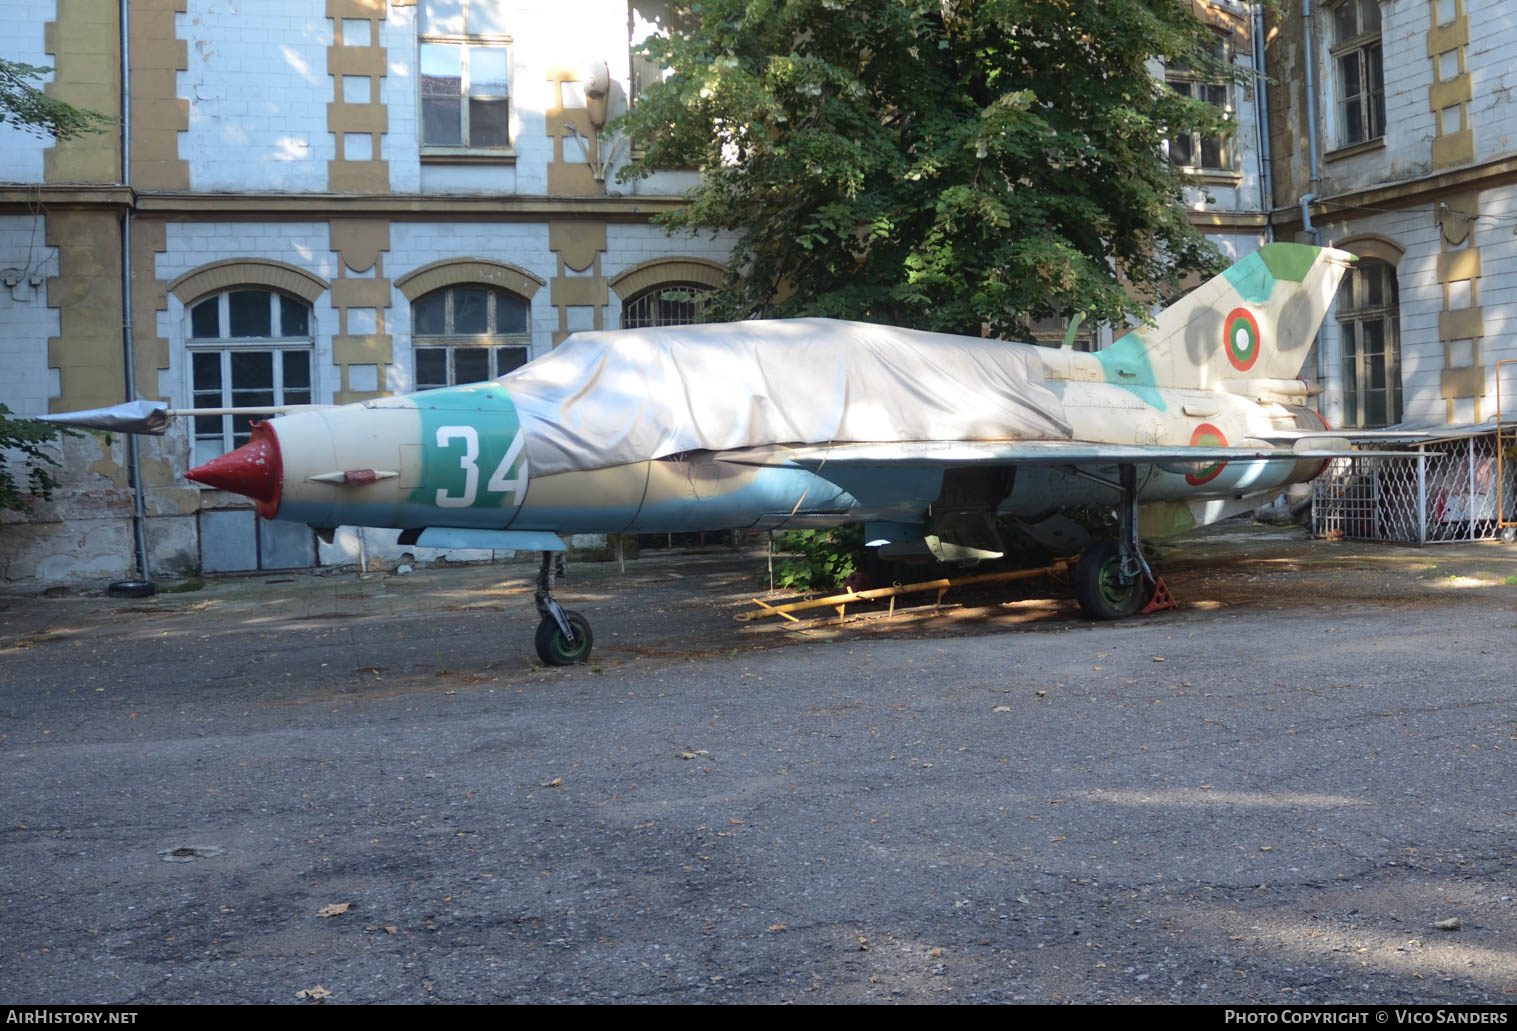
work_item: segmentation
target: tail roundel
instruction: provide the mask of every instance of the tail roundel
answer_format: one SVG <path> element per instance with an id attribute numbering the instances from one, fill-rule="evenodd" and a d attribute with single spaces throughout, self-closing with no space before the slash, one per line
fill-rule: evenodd
<path id="1" fill-rule="evenodd" d="M 1147 368 L 1154 381 L 1149 386 L 1226 390 L 1228 380 L 1292 379 L 1298 375 L 1318 329 L 1354 256 L 1341 250 L 1289 243 L 1271 243 L 1260 248 L 1161 312 L 1153 326 L 1134 329 L 1098 355 L 1108 362 Z"/>

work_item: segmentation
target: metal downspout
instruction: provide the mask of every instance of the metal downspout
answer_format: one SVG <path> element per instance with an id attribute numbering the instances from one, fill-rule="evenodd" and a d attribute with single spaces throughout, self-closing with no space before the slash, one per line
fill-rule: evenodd
<path id="1" fill-rule="evenodd" d="M 137 400 L 133 322 L 131 265 L 132 253 L 131 225 L 134 202 L 130 195 L 131 123 L 129 0 L 119 0 L 121 137 L 121 183 L 128 188 L 129 196 L 122 218 L 121 246 L 122 260 L 122 307 L 125 401 Z M 133 490 L 133 533 L 139 580 L 150 585 L 149 559 L 145 536 L 146 513 L 137 435 L 124 434 L 129 476 Z"/>
<path id="2" fill-rule="evenodd" d="M 1270 147 L 1270 133 L 1268 113 L 1266 61 L 1263 8 L 1262 3 L 1256 2 L 1251 10 L 1251 29 L 1254 70 L 1255 120 L 1258 139 L 1258 148 L 1260 172 L 1260 207 L 1268 214 L 1273 208 L 1272 157 Z M 1266 243 L 1275 241 L 1272 219 L 1267 214 L 1265 228 Z"/>
<path id="3" fill-rule="evenodd" d="M 1306 105 L 1309 151 L 1309 191 L 1300 197 L 1303 230 L 1310 233 L 1313 245 L 1321 246 L 1321 232 L 1311 224 L 1309 206 L 1311 201 L 1317 198 L 1320 185 L 1320 159 L 1318 121 L 1317 117 L 1318 101 L 1315 70 L 1314 21 L 1311 0 L 1302 0 L 1303 34 L 1303 62 L 1305 74 Z M 1325 408 L 1331 403 L 1331 397 L 1327 390 L 1327 364 L 1319 325 L 1314 343 L 1317 359 L 1317 380 L 1324 388 L 1322 403 Z"/>

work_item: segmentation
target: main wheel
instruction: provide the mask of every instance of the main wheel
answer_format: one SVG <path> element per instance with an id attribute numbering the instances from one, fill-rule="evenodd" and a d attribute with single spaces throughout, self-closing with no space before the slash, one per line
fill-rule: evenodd
<path id="1" fill-rule="evenodd" d="M 566 638 L 556 621 L 546 616 L 538 626 L 535 637 L 535 644 L 538 655 L 546 665 L 563 666 L 585 661 L 589 656 L 593 642 L 593 636 L 587 619 L 577 612 L 565 610 L 564 615 L 573 631 L 576 640 L 571 644 Z"/>
<path id="2" fill-rule="evenodd" d="M 1121 556 L 1117 541 L 1103 540 L 1093 543 L 1083 554 L 1075 570 L 1076 596 L 1081 607 L 1092 619 L 1115 620 L 1131 615 L 1140 607 L 1143 594 L 1143 578 L 1140 576 L 1125 584 L 1121 581 Z"/>

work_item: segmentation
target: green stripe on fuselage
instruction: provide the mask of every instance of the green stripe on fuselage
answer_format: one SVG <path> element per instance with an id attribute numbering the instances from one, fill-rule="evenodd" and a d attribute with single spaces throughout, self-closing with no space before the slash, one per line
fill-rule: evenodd
<path id="1" fill-rule="evenodd" d="M 422 470 L 419 481 L 407 500 L 414 504 L 476 509 L 516 507 L 524 497 L 526 484 L 525 447 L 518 446 L 509 466 L 501 468 L 522 430 L 512 399 L 497 382 L 485 382 L 416 393 L 408 399 L 415 404 L 421 425 Z M 503 481 L 514 484 L 510 489 L 499 489 Z"/>

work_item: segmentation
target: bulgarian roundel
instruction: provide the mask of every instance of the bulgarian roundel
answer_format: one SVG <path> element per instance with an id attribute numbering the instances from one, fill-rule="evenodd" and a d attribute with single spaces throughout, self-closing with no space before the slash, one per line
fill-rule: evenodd
<path id="1" fill-rule="evenodd" d="M 1202 423 L 1193 431 L 1189 446 L 1216 447 L 1227 447 L 1227 441 L 1222 431 L 1211 423 Z M 1187 483 L 1193 486 L 1205 484 L 1219 475 L 1225 466 L 1226 462 L 1219 462 L 1199 470 L 1193 474 L 1186 474 L 1185 478 Z"/>
<path id="2" fill-rule="evenodd" d="M 1260 353 L 1260 330 L 1252 314 L 1243 308 L 1235 308 L 1226 318 L 1224 326 L 1224 341 L 1229 362 L 1240 372 L 1246 372 L 1252 368 Z"/>

